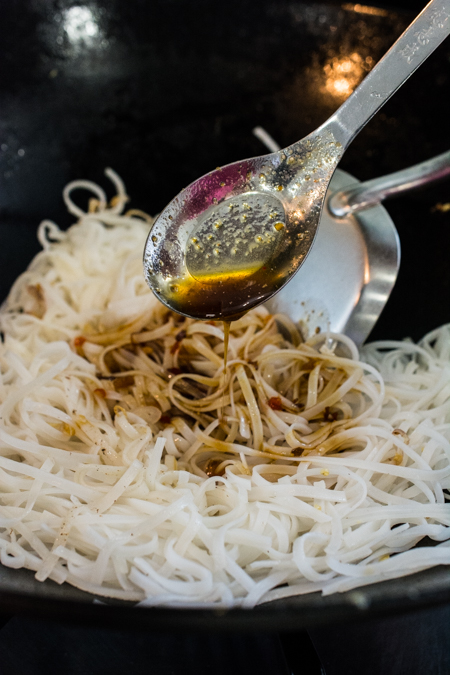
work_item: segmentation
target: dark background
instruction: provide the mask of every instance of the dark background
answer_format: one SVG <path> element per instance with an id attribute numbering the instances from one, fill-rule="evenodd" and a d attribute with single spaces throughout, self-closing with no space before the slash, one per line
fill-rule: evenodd
<path id="1" fill-rule="evenodd" d="M 109 165 L 123 177 L 133 206 L 156 214 L 182 187 L 214 167 L 264 152 L 260 143 L 250 132 L 260 124 L 283 146 L 296 141 L 321 124 L 343 101 L 326 89 L 326 64 L 355 53 L 376 63 L 423 5 L 419 2 L 399 2 L 374 6 L 282 0 L 97 0 L 9 0 L 0 4 L 0 299 L 39 248 L 34 235 L 40 219 L 51 218 L 63 226 L 71 224 L 60 195 L 67 181 L 86 177 L 111 190 L 102 170 Z M 40 600 L 19 600 L 15 592 L 1 595 L 5 626 L 0 633 L 0 672 L 35 673 L 47 672 L 84 673 L 123 672 L 127 663 L 138 674 L 148 662 L 157 673 L 188 672 L 186 663 L 198 663 L 196 673 L 246 672 L 317 673 L 321 671 L 309 636 L 296 628 L 308 625 L 308 616 L 291 609 L 281 624 L 295 632 L 278 636 L 275 616 L 267 614 L 266 630 L 244 638 L 239 635 L 192 634 L 144 632 L 133 620 L 133 632 L 126 632 L 127 620 L 114 620 L 115 629 L 83 628 L 83 611 L 78 614 L 79 625 L 66 624 L 72 610 Z M 417 606 L 448 601 L 448 584 L 441 593 L 430 575 L 423 590 L 410 597 L 380 591 L 377 616 L 368 621 L 347 624 L 348 616 L 337 605 L 332 614 L 314 615 L 314 622 L 331 625 L 309 631 L 328 673 L 449 673 L 448 606 L 421 614 L 412 610 Z M 404 254 L 398 283 L 372 337 L 419 339 L 425 332 L 449 320 L 450 276 L 448 268 L 450 213 L 433 209 L 438 202 L 450 202 L 449 181 L 399 198 L 386 205 L 398 229 Z M 393 172 L 450 149 L 450 43 L 448 39 L 372 120 L 347 150 L 340 167 L 362 180 Z M 57 624 L 20 616 L 32 612 L 62 617 Z M 204 620 L 203 628 L 220 625 L 220 619 Z M 396 617 L 395 612 L 409 607 L 408 615 Z"/>

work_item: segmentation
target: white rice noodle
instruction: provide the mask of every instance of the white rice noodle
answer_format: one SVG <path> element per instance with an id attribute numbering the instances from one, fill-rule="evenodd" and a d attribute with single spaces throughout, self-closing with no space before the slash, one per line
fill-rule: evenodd
<path id="1" fill-rule="evenodd" d="M 445 326 L 427 335 L 420 344 L 386 341 L 366 346 L 361 357 L 348 337 L 329 333 L 304 342 L 289 318 L 281 319 L 288 342 L 264 308 L 259 307 L 231 325 L 228 371 L 223 374 L 223 329 L 221 324 L 201 323 L 169 313 L 150 293 L 142 276 L 141 257 L 150 218 L 138 210 L 122 215 L 128 197 L 116 173 L 106 170 L 118 194 L 110 203 L 103 189 L 88 181 L 74 181 L 63 192 L 68 209 L 79 221 L 65 232 L 46 220 L 37 235 L 44 248 L 13 287 L 0 315 L 4 340 L 0 347 L 0 562 L 7 567 L 31 569 L 39 580 L 50 578 L 102 596 L 139 601 L 148 605 L 246 607 L 295 594 L 341 592 L 450 562 L 450 514 L 447 499 L 450 482 L 450 326 Z M 86 210 L 73 201 L 74 190 L 91 193 Z M 436 545 L 414 548 L 423 537 L 429 537 Z"/>

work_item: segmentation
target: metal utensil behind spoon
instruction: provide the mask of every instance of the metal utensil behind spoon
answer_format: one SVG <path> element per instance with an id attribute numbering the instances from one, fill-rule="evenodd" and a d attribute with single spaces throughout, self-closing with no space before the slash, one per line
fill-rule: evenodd
<path id="1" fill-rule="evenodd" d="M 379 317 L 396 282 L 400 261 L 400 242 L 394 223 L 383 206 L 379 205 L 360 213 L 337 220 L 324 208 L 316 240 L 308 258 L 293 279 L 277 294 L 272 297 L 265 305 L 271 313 L 284 313 L 300 325 L 304 338 L 309 337 L 315 333 L 328 331 L 344 333 L 359 346 L 363 344 Z M 330 192 L 343 190 L 356 182 L 352 175 L 337 169 L 330 186 Z"/>
<path id="2" fill-rule="evenodd" d="M 284 312 L 301 325 L 305 338 L 319 331 L 342 332 L 350 337 L 359 347 L 364 343 L 377 321 L 396 282 L 400 261 L 400 243 L 396 228 L 388 213 L 381 205 L 382 200 L 440 179 L 450 175 L 450 151 L 399 172 L 361 183 L 348 174 L 338 169 L 332 179 L 318 234 L 313 248 L 306 262 L 293 279 L 265 305 L 273 313 Z M 272 149 L 277 144 L 259 127 L 254 133 Z"/>

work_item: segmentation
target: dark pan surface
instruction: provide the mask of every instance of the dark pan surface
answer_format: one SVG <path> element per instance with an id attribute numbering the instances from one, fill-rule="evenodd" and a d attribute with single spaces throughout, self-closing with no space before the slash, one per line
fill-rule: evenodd
<path id="1" fill-rule="evenodd" d="M 349 4 L 296 2 L 289 0 L 231 0 L 225 4 L 198 0 L 105 0 L 78 3 L 67 0 L 11 0 L 1 6 L 0 36 L 2 69 L 0 83 L 0 298 L 38 250 L 34 232 L 42 217 L 70 225 L 60 194 L 65 183 L 76 178 L 89 178 L 109 188 L 102 169 L 111 165 L 124 179 L 134 206 L 155 214 L 184 186 L 213 167 L 263 152 L 260 143 L 251 134 L 252 127 L 262 124 L 283 146 L 299 139 L 323 122 L 337 108 L 344 96 L 383 54 L 411 20 L 413 13 Z M 28 571 L 0 568 L 0 596 L 5 610 L 66 615 L 83 620 L 158 626 L 292 629 L 319 623 L 386 613 L 450 600 L 450 572 L 442 566 L 410 577 L 326 598 L 314 595 L 282 601 L 250 611 L 211 612 L 202 610 L 134 609 L 127 606 L 93 604 L 91 596 L 50 582 L 40 585 Z M 398 228 L 404 256 L 399 281 L 372 337 L 419 339 L 427 331 L 449 320 L 450 278 L 447 259 L 450 248 L 450 211 L 435 210 L 435 204 L 450 202 L 448 181 L 386 205 Z M 362 180 L 395 171 L 450 149 L 449 44 L 448 39 L 359 135 L 344 157 L 341 167 Z M 350 76 L 340 77 L 339 63 L 352 63 Z"/>

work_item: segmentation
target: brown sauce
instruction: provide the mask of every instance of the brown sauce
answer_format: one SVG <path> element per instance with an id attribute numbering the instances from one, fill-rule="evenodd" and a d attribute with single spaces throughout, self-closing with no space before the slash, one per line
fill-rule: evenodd
<path id="1" fill-rule="evenodd" d="M 228 355 L 229 337 L 230 331 L 231 321 L 223 321 L 224 337 L 224 365 L 222 374 L 221 379 L 221 385 L 223 389 L 222 400 L 221 406 L 218 412 L 219 418 L 223 419 L 225 409 L 226 389 L 225 391 L 227 376 L 227 367 Z"/>
<path id="2" fill-rule="evenodd" d="M 230 326 L 231 321 L 239 319 L 252 307 L 269 298 L 284 282 L 284 275 L 270 258 L 278 246 L 280 233 L 285 228 L 284 223 L 279 220 L 280 214 L 271 212 L 267 218 L 265 238 L 259 234 L 253 239 L 263 239 L 262 243 L 252 242 L 242 236 L 233 240 L 235 244 L 244 241 L 248 250 L 237 251 L 233 257 L 234 248 L 230 251 L 230 228 L 224 228 L 224 236 L 219 238 L 212 232 L 219 222 L 214 223 L 204 231 L 200 231 L 192 238 L 187 248 L 187 263 L 184 277 L 166 279 L 163 289 L 158 289 L 172 309 L 182 314 L 202 320 L 222 320 L 224 330 L 224 363 L 222 381 L 222 386 L 225 387 L 227 367 Z M 214 243 L 208 243 L 210 238 Z"/>
<path id="3" fill-rule="evenodd" d="M 258 269 L 246 268 L 233 271 L 211 273 L 193 278 L 188 272 L 184 278 L 170 280 L 163 294 L 175 311 L 190 316 L 194 316 L 201 320 L 216 320 L 229 321 L 238 319 L 252 307 L 269 298 L 282 284 L 284 280 L 283 274 L 278 272 L 269 265 L 264 265 Z M 258 292 L 255 296 L 255 287 Z"/>
<path id="4" fill-rule="evenodd" d="M 231 321 L 223 321 L 224 337 L 224 375 L 226 375 L 227 367 L 228 354 L 229 338 L 230 331 Z"/>

